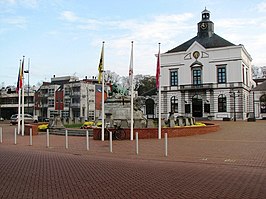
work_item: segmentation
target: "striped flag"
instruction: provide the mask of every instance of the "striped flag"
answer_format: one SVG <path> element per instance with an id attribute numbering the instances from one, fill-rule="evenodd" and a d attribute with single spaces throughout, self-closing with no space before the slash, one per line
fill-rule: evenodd
<path id="1" fill-rule="evenodd" d="M 132 86 L 133 86 L 133 41 L 130 43 L 132 43 L 131 50 L 130 64 L 129 69 L 129 85 Z"/>
<path id="2" fill-rule="evenodd" d="M 19 91 L 19 89 L 21 89 L 23 85 L 21 84 L 23 84 L 23 80 L 24 68 L 24 56 L 22 62 L 22 63 L 20 67 L 19 66 L 19 70 L 17 84 L 16 92 L 18 93 Z"/>
<path id="3" fill-rule="evenodd" d="M 156 77 L 156 86 L 157 90 L 159 90 L 160 82 L 160 47 L 159 45 L 159 50 L 157 58 L 157 62 Z"/>
<path id="4" fill-rule="evenodd" d="M 102 78 L 103 74 L 102 76 L 104 69 L 104 43 L 103 41 L 102 49 L 101 53 L 100 60 L 98 68 L 98 73 L 99 71 L 98 78 L 98 82 L 100 83 L 101 82 L 103 77 Z"/>

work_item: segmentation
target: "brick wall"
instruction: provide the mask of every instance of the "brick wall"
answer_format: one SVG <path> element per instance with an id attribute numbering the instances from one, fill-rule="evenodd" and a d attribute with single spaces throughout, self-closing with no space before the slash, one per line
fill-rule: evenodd
<path id="1" fill-rule="evenodd" d="M 173 137 L 188 136 L 202 134 L 204 134 L 218 131 L 220 127 L 218 124 L 206 123 L 205 122 L 206 126 L 190 127 L 186 127 L 166 128 L 162 128 L 162 138 L 163 138 L 165 133 L 167 133 L 169 138 Z M 139 139 L 143 139 L 158 138 L 158 128 L 135 128 L 134 131 L 134 140 L 135 138 L 135 133 L 138 132 Z M 93 137 L 95 140 L 100 139 L 101 134 L 101 130 L 100 128 L 98 129 L 94 129 L 93 132 Z M 124 129 L 126 133 L 126 138 L 129 139 L 130 137 L 130 129 Z M 110 131 L 114 131 L 114 129 L 110 129 Z"/>

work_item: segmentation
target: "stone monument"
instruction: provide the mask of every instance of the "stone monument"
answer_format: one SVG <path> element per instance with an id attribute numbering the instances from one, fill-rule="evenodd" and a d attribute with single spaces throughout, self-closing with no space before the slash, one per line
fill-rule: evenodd
<path id="1" fill-rule="evenodd" d="M 130 128 L 131 119 L 130 100 L 130 96 L 127 96 L 117 95 L 110 98 L 109 97 L 105 103 L 105 113 L 106 117 L 110 124 L 110 127 L 113 127 L 115 125 L 120 126 L 123 128 Z M 147 124 L 147 121 L 142 112 L 137 106 L 134 99 L 134 110 L 133 114 L 134 122 L 134 128 L 146 128 Z M 112 117 L 109 116 L 111 115 Z"/>
<path id="2" fill-rule="evenodd" d="M 59 114 L 54 114 L 54 118 L 51 118 L 49 121 L 48 128 L 52 130 L 53 131 L 65 129 L 65 128 L 62 122 Z"/>

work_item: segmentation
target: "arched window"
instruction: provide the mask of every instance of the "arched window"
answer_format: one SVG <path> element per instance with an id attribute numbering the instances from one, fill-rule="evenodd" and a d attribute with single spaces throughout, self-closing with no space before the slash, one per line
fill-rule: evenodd
<path id="1" fill-rule="evenodd" d="M 260 99 L 260 103 L 261 113 L 266 113 L 266 94 L 265 94 L 261 96 Z"/>
<path id="2" fill-rule="evenodd" d="M 178 98 L 176 96 L 172 96 L 170 100 L 172 101 L 170 101 L 171 105 L 171 112 L 176 113 L 178 113 Z"/>
<path id="3" fill-rule="evenodd" d="M 154 104 L 155 104 L 153 99 L 148 99 L 145 101 L 146 109 L 146 114 L 149 115 L 154 115 Z"/>
<path id="4" fill-rule="evenodd" d="M 226 96 L 222 94 L 221 93 L 218 97 L 218 112 L 226 112 Z"/>

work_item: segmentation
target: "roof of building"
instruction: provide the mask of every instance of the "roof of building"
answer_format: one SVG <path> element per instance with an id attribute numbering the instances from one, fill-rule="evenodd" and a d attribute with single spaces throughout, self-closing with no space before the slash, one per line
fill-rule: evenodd
<path id="1" fill-rule="evenodd" d="M 213 33 L 211 37 L 204 37 L 196 36 L 193 38 L 174 48 L 166 52 L 166 53 L 170 53 L 181 52 L 185 51 L 196 41 L 201 44 L 204 48 L 216 48 L 223 47 L 234 46 L 236 45 L 232 43 L 223 38 L 218 35 L 214 33 Z"/>
<path id="2" fill-rule="evenodd" d="M 150 96 L 158 94 L 157 93 L 157 88 L 155 87 L 139 95 L 140 96 Z"/>
<path id="3" fill-rule="evenodd" d="M 264 78 L 257 78 L 252 80 L 255 81 L 256 84 L 258 85 L 265 81 L 266 81 L 266 77 Z"/>
<path id="4" fill-rule="evenodd" d="M 253 87 L 252 91 L 266 91 L 266 79 L 265 81 L 254 88 Z"/>

